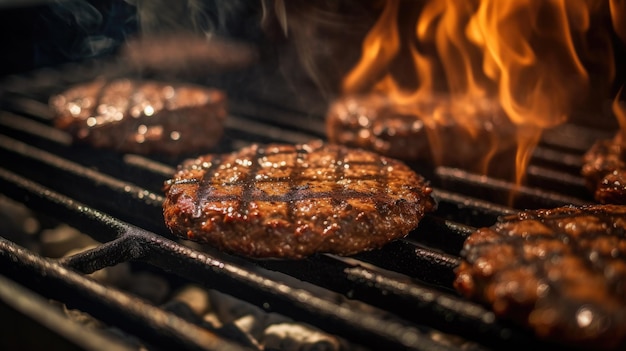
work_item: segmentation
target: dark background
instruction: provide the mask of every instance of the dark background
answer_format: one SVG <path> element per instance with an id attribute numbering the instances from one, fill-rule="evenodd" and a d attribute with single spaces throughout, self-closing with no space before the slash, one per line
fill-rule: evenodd
<path id="1" fill-rule="evenodd" d="M 23 72 L 36 68 L 55 65 L 60 63 L 84 60 L 114 53 L 127 36 L 131 35 L 137 31 L 137 25 L 134 7 L 123 1 L 100 1 L 83 2 L 35 3 L 23 6 L 0 6 L 0 31 L 2 38 L 2 65 L 0 65 L 0 75 Z"/>
<path id="2" fill-rule="evenodd" d="M 42 67 L 53 66 L 62 63 L 80 61 L 114 54 L 126 40 L 139 32 L 140 25 L 137 19 L 137 3 L 159 1 L 168 6 L 175 3 L 182 3 L 186 1 L 140 0 L 99 0 L 59 1 L 28 0 L 0 2 L 0 24 L 0 42 L 1 52 L 0 77 L 8 74 L 21 73 Z M 262 28 L 258 20 L 260 11 L 260 2 L 252 0 L 242 1 L 208 0 L 203 3 L 216 32 L 236 39 L 254 41 L 267 40 L 276 29 Z M 333 89 L 342 73 L 351 66 L 359 52 L 358 36 L 365 31 L 360 28 L 350 39 L 350 45 L 343 44 L 328 50 L 332 55 L 332 60 L 328 60 L 329 54 L 322 52 L 332 45 L 331 41 L 321 36 L 315 43 L 309 42 L 305 43 L 313 48 L 313 53 L 319 53 L 317 72 L 321 76 L 331 77 Z M 626 44 L 613 34 L 616 69 L 616 78 L 609 91 L 602 89 L 598 95 L 606 95 L 606 99 L 613 99 L 617 91 L 626 81 Z M 606 67 L 588 67 L 593 77 L 594 69 L 602 71 Z M 291 6 L 295 9 L 304 2 L 294 1 Z M 328 69 L 330 64 L 338 64 L 338 68 Z M 307 19 L 308 9 L 305 9 L 303 19 Z M 285 44 L 279 40 L 271 43 L 279 45 Z M 340 3 L 350 4 L 352 0 L 346 0 Z M 346 60 L 339 65 L 340 56 Z M 294 27 L 291 34 L 298 34 Z M 346 7 L 335 6 L 343 11 Z M 330 37 L 338 34 L 331 32 Z M 310 29 L 303 25 L 305 31 Z M 356 26 L 353 22 L 351 28 Z M 301 45 L 302 39 L 297 44 Z"/>
<path id="3" fill-rule="evenodd" d="M 0 45 L 2 49 L 0 75 L 23 72 L 37 68 L 107 56 L 115 53 L 125 41 L 139 33 L 142 25 L 149 31 L 157 27 L 162 30 L 192 30 L 198 32 L 210 32 L 239 40 L 258 41 L 264 35 L 260 28 L 260 3 L 256 1 L 222 0 L 197 1 L 193 0 L 73 0 L 59 0 L 55 1 L 35 0 L 16 1 L 12 0 L 0 1 Z M 138 6 L 147 11 L 155 11 L 145 23 L 138 23 Z M 191 5 L 198 7 L 202 17 L 200 21 L 194 21 L 189 18 L 192 12 L 188 10 Z"/>

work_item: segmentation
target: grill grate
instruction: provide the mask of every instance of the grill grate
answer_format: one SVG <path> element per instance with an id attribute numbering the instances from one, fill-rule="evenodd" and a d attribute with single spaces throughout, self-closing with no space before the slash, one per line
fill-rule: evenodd
<path id="1" fill-rule="evenodd" d="M 359 254 L 349 258 L 326 254 L 299 261 L 247 260 L 191 245 L 170 235 L 163 223 L 161 209 L 163 181 L 169 177 L 180 160 L 127 155 L 72 145 L 69 135 L 52 127 L 45 101 L 50 94 L 72 83 L 92 78 L 94 72 L 121 73 L 118 65 L 105 63 L 95 67 L 82 65 L 35 72 L 28 76 L 15 76 L 5 80 L 0 113 L 0 182 L 3 194 L 47 215 L 61 219 L 104 243 L 91 250 L 60 260 L 44 258 L 6 239 L 0 239 L 0 273 L 41 294 L 88 312 L 106 323 L 116 325 L 150 344 L 181 349 L 244 349 L 215 330 L 193 324 L 112 288 L 98 284 L 82 275 L 124 262 L 140 262 L 304 322 L 362 345 L 425 350 L 503 348 L 522 349 L 547 345 L 526 332 L 494 317 L 493 313 L 458 296 L 451 286 L 463 241 L 475 227 L 491 225 L 498 216 L 523 208 L 537 208 L 586 203 L 592 201 L 578 173 L 581 153 L 597 138 L 610 136 L 610 132 L 596 131 L 569 125 L 547 134 L 544 142 L 537 150 L 528 173 L 528 186 L 520 187 L 512 207 L 506 206 L 513 184 L 451 168 L 440 167 L 427 173 L 435 188 L 434 194 L 439 204 L 438 211 L 424 218 L 419 227 L 406 238 L 392 243 L 379 250 Z M 287 106 L 257 101 L 239 91 L 231 96 L 231 114 L 221 151 L 236 149 L 253 141 L 299 143 L 324 136 L 320 111 L 304 114 Z M 587 144 L 571 146 L 572 135 Z M 449 341 L 458 339 L 469 341 L 459 343 Z"/>

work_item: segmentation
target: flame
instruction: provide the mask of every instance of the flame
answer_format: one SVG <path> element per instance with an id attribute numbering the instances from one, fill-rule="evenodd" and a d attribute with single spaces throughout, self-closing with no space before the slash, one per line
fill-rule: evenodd
<path id="1" fill-rule="evenodd" d="M 398 14 L 399 4 L 399 0 L 389 0 L 386 5 L 379 19 L 372 29 L 364 39 L 363 45 L 362 56 L 363 57 L 357 65 L 345 78 L 343 82 L 343 90 L 351 92 L 358 91 L 367 85 L 368 81 L 373 78 L 380 75 L 379 71 L 385 68 L 397 54 L 400 46 L 400 40 L 396 21 Z"/>
<path id="2" fill-rule="evenodd" d="M 626 42 L 626 0 L 610 0 L 609 2 L 611 17 L 614 29 L 616 33 L 621 39 L 622 41 Z"/>
<path id="3" fill-rule="evenodd" d="M 571 83 L 575 86 L 587 86 L 588 76 L 577 54 L 573 42 L 574 32 L 585 32 L 589 25 L 589 13 L 587 8 L 581 1 L 579 6 L 566 7 L 566 2 L 572 5 L 573 1 L 560 0 L 552 1 L 494 1 L 481 1 L 480 6 L 468 25 L 468 32 L 472 41 L 484 50 L 483 69 L 486 75 L 498 85 L 498 99 L 507 116 L 519 127 L 517 135 L 518 147 L 516 158 L 517 171 L 516 176 L 517 183 L 521 182 L 525 167 L 528 163 L 532 150 L 539 140 L 542 130 L 558 125 L 566 121 L 572 101 L 576 94 L 567 88 Z M 542 18 L 541 14 L 550 18 L 549 22 Z"/>
<path id="4" fill-rule="evenodd" d="M 585 34 L 589 31 L 594 11 L 608 11 L 609 4 L 598 0 L 521 0 L 513 1 L 491 0 L 428 0 L 421 9 L 412 36 L 405 38 L 399 34 L 398 16 L 403 10 L 398 1 L 387 1 L 379 19 L 364 39 L 361 59 L 343 80 L 343 93 L 352 94 L 363 91 L 366 86 L 389 97 L 390 101 L 400 109 L 409 109 L 424 122 L 435 161 L 446 163 L 444 142 L 439 131 L 449 117 L 478 142 L 490 144 L 483 152 L 482 169 L 486 170 L 490 159 L 514 139 L 516 150 L 516 182 L 521 183 L 530 157 L 544 130 L 565 123 L 576 103 L 588 94 L 589 77 L 579 50 L 585 47 Z M 418 83 L 409 89 L 401 84 L 399 77 L 390 68 L 402 48 L 407 46 L 413 62 L 413 67 L 404 71 L 415 75 Z M 513 137 L 499 130 L 500 125 L 491 125 L 493 132 L 485 141 L 486 119 L 494 118 L 495 110 L 484 107 L 495 104 L 505 120 L 514 127 Z M 615 28 L 624 35 L 626 0 L 610 0 L 610 7 Z M 606 57 L 607 65 L 612 72 L 612 58 Z"/>

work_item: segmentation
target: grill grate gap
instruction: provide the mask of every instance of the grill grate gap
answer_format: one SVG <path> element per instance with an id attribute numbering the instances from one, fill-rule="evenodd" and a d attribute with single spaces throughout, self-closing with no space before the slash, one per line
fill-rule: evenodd
<path id="1" fill-rule="evenodd" d="M 477 228 L 460 223 L 432 216 L 427 214 L 421 221 L 417 229 L 410 233 L 408 237 L 416 241 L 438 249 L 450 255 L 456 255 L 460 252 L 465 239 Z"/>
<path id="2" fill-rule="evenodd" d="M 539 187 L 540 186 L 549 187 L 554 191 L 591 202 L 591 192 L 587 187 L 584 179 L 579 176 L 575 176 L 568 173 L 559 171 L 554 169 L 531 165 L 527 169 L 528 179 L 527 183 L 531 186 Z"/>
<path id="3" fill-rule="evenodd" d="M 531 209 L 557 207 L 570 204 L 577 205 L 582 205 L 589 202 L 572 196 L 566 195 L 543 189 L 530 187 L 522 185 L 518 186 L 509 182 L 475 174 L 460 169 L 445 167 L 438 167 L 435 172 L 442 179 L 442 183 L 457 190 L 479 198 L 486 199 L 496 203 L 505 204 L 509 202 L 512 193 L 514 203 L 513 207 L 523 209 Z"/>
<path id="4" fill-rule="evenodd" d="M 542 165 L 555 167 L 561 170 L 565 170 L 570 173 L 579 174 L 582 164 L 581 154 L 577 153 L 565 152 L 548 148 L 543 146 L 539 146 L 534 149 L 531 163 L 537 165 Z"/>

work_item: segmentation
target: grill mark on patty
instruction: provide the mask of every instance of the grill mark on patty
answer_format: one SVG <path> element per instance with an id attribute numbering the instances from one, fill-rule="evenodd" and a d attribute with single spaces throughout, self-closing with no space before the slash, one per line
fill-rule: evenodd
<path id="1" fill-rule="evenodd" d="M 353 199 L 375 198 L 377 202 L 385 202 L 391 200 L 388 195 L 377 192 L 373 193 L 348 190 L 344 190 L 341 185 L 337 185 L 333 191 L 329 191 L 312 193 L 295 185 L 302 181 L 314 181 L 314 179 L 304 177 L 300 172 L 304 167 L 300 166 L 294 167 L 290 176 L 282 177 L 257 178 L 260 167 L 258 161 L 262 155 L 267 155 L 267 149 L 263 147 L 257 147 L 255 153 L 252 157 L 252 164 L 246 177 L 233 182 L 222 182 L 220 186 L 242 186 L 242 194 L 212 195 L 209 190 L 212 184 L 213 172 L 222 162 L 224 158 L 218 157 L 212 158 L 211 166 L 207 168 L 199 184 L 198 201 L 204 199 L 208 202 L 216 202 L 228 200 L 239 200 L 241 204 L 240 211 L 245 211 L 251 202 L 256 201 L 279 202 L 287 203 L 292 212 L 298 201 L 311 199 L 334 198 L 342 201 Z M 262 191 L 258 191 L 257 183 L 275 183 L 278 182 L 288 182 L 290 191 L 281 195 L 269 195 Z M 350 178 L 354 180 L 380 180 L 380 175 L 367 175 Z M 336 158 L 345 164 L 345 149 L 341 147 Z M 296 165 L 298 158 L 302 159 L 308 152 L 301 148 L 297 148 Z M 184 184 L 197 182 L 187 179 L 174 180 L 174 184 Z M 349 163 L 352 165 L 374 165 L 374 163 L 357 161 Z M 292 149 L 270 154 L 272 155 L 291 154 Z M 388 186 L 388 177 L 385 177 L 385 181 L 381 182 L 384 187 Z M 344 171 L 344 167 L 334 167 L 340 168 Z M 334 177 L 341 180 L 340 176 Z"/>
<path id="2" fill-rule="evenodd" d="M 337 180 L 345 178 L 345 167 L 346 163 L 345 161 L 346 153 L 346 149 L 342 148 L 338 148 L 334 161 L 338 164 L 333 168 L 335 179 Z M 333 193 L 337 194 L 342 192 L 343 186 L 336 181 L 333 188 Z M 331 198 L 331 202 L 333 205 L 337 205 L 337 202 L 346 201 L 338 197 Z M 341 164 L 337 163 L 341 162 Z"/>
<path id="3" fill-rule="evenodd" d="M 240 197 L 235 196 L 232 200 L 239 199 L 237 212 L 241 215 L 245 215 L 244 212 L 248 210 L 251 202 L 256 200 L 255 193 L 261 193 L 256 191 L 258 182 L 257 176 L 260 165 L 259 162 L 260 155 L 264 155 L 267 153 L 265 148 L 257 146 L 255 150 L 254 154 L 251 158 L 252 163 L 249 168 L 247 176 L 241 182 L 234 182 L 242 185 L 242 192 Z M 210 199 L 210 201 L 217 201 L 224 199 L 221 197 L 215 196 Z"/>
<path id="4" fill-rule="evenodd" d="M 590 254 L 591 249 L 577 244 L 582 240 L 588 240 L 592 241 L 596 240 L 602 236 L 606 236 L 606 230 L 587 231 L 574 237 L 562 232 L 563 230 L 559 225 L 559 221 L 569 219 L 578 214 L 573 211 L 561 211 L 557 214 L 552 213 L 548 218 L 537 214 L 520 220 L 516 215 L 507 216 L 502 219 L 512 223 L 517 223 L 527 220 L 534 220 L 539 221 L 551 230 L 550 231 L 556 235 L 543 234 L 524 237 L 520 236 L 510 236 L 502 239 L 500 242 L 505 243 L 511 243 L 516 250 L 517 257 L 520 257 L 521 265 L 532 265 L 543 273 L 541 276 L 546 276 L 543 266 L 523 259 L 523 247 L 524 243 L 537 243 L 543 241 L 559 241 L 568 247 L 572 254 L 578 258 L 586 256 Z M 591 209 L 588 213 L 599 219 L 600 222 L 608 223 L 613 222 L 614 216 L 601 209 Z M 590 272 L 601 272 L 598 266 L 603 266 L 599 260 L 605 261 L 601 257 L 597 257 L 597 261 L 578 259 Z M 626 233 L 618 231 L 612 235 L 623 238 L 626 237 Z M 552 288 L 560 289 L 560 287 L 545 281 Z M 484 243 L 476 246 L 491 245 L 488 243 Z"/>
<path id="5" fill-rule="evenodd" d="M 203 204 L 207 202 L 210 197 L 209 193 L 210 191 L 211 179 L 213 175 L 214 170 L 221 164 L 221 158 L 216 157 L 212 157 L 210 161 L 212 163 L 207 167 L 206 167 L 201 180 L 199 182 L 195 207 L 194 217 L 198 218 L 202 216 Z"/>
<path id="6" fill-rule="evenodd" d="M 295 151 L 296 151 L 295 164 L 288 177 L 286 177 L 289 185 L 289 189 L 286 195 L 286 199 L 292 199 L 291 201 L 287 200 L 274 200 L 277 201 L 287 201 L 287 218 L 294 218 L 294 214 L 296 210 L 296 205 L 298 201 L 302 201 L 306 193 L 301 190 L 307 190 L 298 185 L 295 185 L 300 183 L 300 181 L 305 180 L 302 176 L 303 162 L 304 164 L 303 157 L 308 152 L 301 147 L 297 147 Z"/>
<path id="7" fill-rule="evenodd" d="M 552 215 L 547 218 L 540 216 L 533 216 L 526 219 L 519 219 L 516 215 L 506 216 L 501 220 L 513 223 L 517 223 L 526 220 L 537 220 L 550 229 L 556 235 L 546 234 L 535 234 L 527 237 L 517 236 L 509 236 L 501 238 L 497 244 L 509 244 L 516 250 L 516 255 L 519 259 L 517 264 L 511 264 L 512 267 L 517 266 L 531 266 L 538 271 L 538 274 L 543 277 L 547 276 L 543 265 L 536 262 L 532 262 L 525 259 L 523 249 L 525 243 L 538 243 L 544 241 L 559 241 L 565 245 L 576 258 L 589 256 L 591 249 L 577 244 L 580 240 L 588 240 L 593 241 L 607 234 L 604 230 L 592 231 L 587 231 L 573 238 L 569 235 L 562 232 L 562 228 L 559 227 L 559 220 L 567 219 L 571 219 L 573 215 L 570 211 L 563 211 L 557 215 Z M 595 261 L 579 259 L 578 261 L 584 265 L 586 269 L 591 272 L 600 273 L 606 261 L 602 257 L 598 257 Z M 613 222 L 614 216 L 611 215 L 600 209 L 594 209 L 588 212 L 592 214 L 602 222 L 607 223 Z M 618 230 L 612 234 L 618 238 L 622 238 L 626 237 L 626 232 Z M 552 289 L 562 290 L 560 286 L 553 284 L 548 280 L 542 281 L 547 284 Z M 493 243 L 481 243 L 473 246 L 477 248 L 493 245 Z M 550 258 L 561 256 L 557 253 L 550 253 Z M 614 281 L 608 281 L 613 286 L 620 282 Z M 619 254 L 611 258 L 621 258 Z"/>
<path id="8" fill-rule="evenodd" d="M 585 247 L 581 245 L 575 245 L 582 239 L 587 239 L 591 241 L 594 241 L 606 234 L 606 228 L 604 231 L 600 230 L 582 233 L 582 234 L 575 238 L 570 238 L 567 243 L 573 253 L 589 272 L 594 273 L 603 274 L 604 266 L 605 268 L 608 261 L 601 256 L 599 254 L 595 260 L 587 259 L 581 259 L 581 257 L 587 257 L 594 251 L 589 247 Z M 596 210 L 588 211 L 604 223 L 609 223 L 613 222 L 614 217 L 601 209 L 594 209 Z M 550 219 L 549 226 L 553 232 L 559 232 L 558 219 L 569 218 L 564 214 Z M 613 289 L 617 289 L 618 280 L 609 280 L 606 281 Z M 619 232 L 619 230 L 611 234 L 619 238 L 625 238 L 624 231 Z M 619 257 L 611 257 L 614 259 Z M 559 289 L 563 287 L 557 286 Z M 571 214 L 568 215 L 571 219 Z"/>
<path id="9" fill-rule="evenodd" d="M 301 148 L 296 149 L 296 165 L 288 177 L 266 178 L 257 178 L 260 166 L 258 161 L 262 155 L 267 155 L 267 149 L 263 147 L 257 147 L 252 158 L 252 164 L 245 178 L 232 182 L 221 183 L 222 186 L 242 186 L 241 196 L 236 194 L 220 195 L 211 195 L 210 190 L 214 171 L 222 162 L 223 158 L 213 158 L 211 166 L 207 169 L 199 183 L 197 211 L 202 209 L 201 202 L 215 202 L 233 200 L 237 200 L 239 204 L 238 213 L 244 215 L 252 201 L 280 202 L 288 204 L 288 213 L 291 217 L 298 202 L 306 199 L 337 198 L 341 200 L 369 198 L 373 194 L 353 191 L 344 191 L 339 197 L 335 191 L 311 193 L 295 185 L 304 180 L 312 180 L 301 175 L 302 166 L 297 162 L 308 152 Z M 273 183 L 278 181 L 289 183 L 289 191 L 283 195 L 268 195 L 262 191 L 258 191 L 257 183 Z M 197 182 L 184 179 L 174 181 L 174 184 L 183 184 Z M 271 155 L 292 154 L 291 149 L 271 154 Z M 366 178 L 377 179 L 373 175 Z"/>
<path id="10" fill-rule="evenodd" d="M 389 197 L 373 196 L 375 194 L 354 191 L 350 190 L 344 190 L 345 194 L 338 195 L 333 191 L 312 193 L 303 191 L 296 188 L 293 192 L 289 192 L 283 195 L 268 195 L 261 192 L 257 192 L 250 194 L 247 204 L 254 201 L 277 202 L 288 203 L 312 199 L 335 198 L 342 201 L 353 199 L 362 199 L 375 198 L 380 201 L 384 201 L 384 199 Z M 227 195 L 204 195 L 208 203 L 209 202 L 216 202 L 230 200 L 242 200 L 241 196 L 234 194 L 229 194 Z M 191 182 L 183 182 L 187 184 Z"/>
<path id="11" fill-rule="evenodd" d="M 626 255 L 624 248 L 626 212 L 625 207 L 600 205 L 589 207 L 566 207 L 548 210 L 527 211 L 520 214 L 502 217 L 497 224 L 487 230 L 488 236 L 486 241 L 470 242 L 476 233 L 470 236 L 463 250 L 464 261 L 457 272 L 458 276 L 455 286 L 462 293 L 498 308 L 496 312 L 534 328 L 540 335 L 556 340 L 568 340 L 578 345 L 582 343 L 596 347 L 611 348 L 626 343 L 626 329 L 621 325 L 626 319 L 623 261 Z M 599 325 L 608 330 L 585 329 L 586 325 L 577 325 L 576 315 L 581 308 L 587 308 L 592 312 L 590 326 Z M 585 291 L 585 282 L 571 276 L 573 267 L 578 268 L 576 275 L 589 278 L 589 284 L 593 284 L 595 291 Z M 547 228 L 545 234 L 543 229 L 535 230 L 533 224 L 526 225 L 523 221 L 537 221 Z M 512 250 L 509 259 L 497 254 L 505 249 Z M 548 310 L 552 310 L 551 317 L 544 321 L 540 319 Z M 538 288 L 536 296 L 524 293 Z M 465 277 L 470 276 L 470 284 L 461 274 Z"/>
<path id="12" fill-rule="evenodd" d="M 273 178 L 255 179 L 256 183 L 266 183 L 285 182 L 289 182 L 292 176 L 287 176 L 285 177 L 277 177 Z M 356 180 L 380 180 L 379 175 L 363 175 L 365 176 L 353 177 L 349 179 Z M 238 185 L 242 185 L 246 184 L 246 180 L 239 180 L 235 181 L 229 182 L 225 182 L 219 183 L 224 186 Z M 174 180 L 174 183 L 178 184 L 182 184 L 186 181 L 189 179 L 180 179 L 178 180 Z M 301 177 L 303 178 L 298 180 L 313 180 L 315 179 Z M 350 164 L 353 165 L 352 161 Z M 178 183 L 179 181 L 183 183 Z"/>
<path id="13" fill-rule="evenodd" d="M 378 160 L 378 170 L 379 176 L 383 177 L 381 182 L 383 183 L 385 189 L 388 189 L 390 184 L 389 179 L 389 173 L 390 175 L 389 167 L 385 161 L 382 158 Z M 403 201 L 403 199 L 398 199 L 395 204 L 398 204 L 399 201 Z M 380 195 L 383 196 L 383 194 Z"/>

